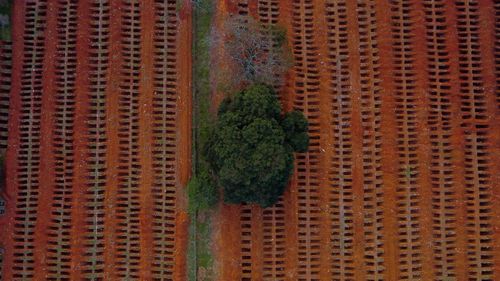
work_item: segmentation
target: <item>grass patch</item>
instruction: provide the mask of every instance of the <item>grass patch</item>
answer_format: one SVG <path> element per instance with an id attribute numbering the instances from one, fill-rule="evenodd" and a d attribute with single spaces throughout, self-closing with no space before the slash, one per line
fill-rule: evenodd
<path id="1" fill-rule="evenodd" d="M 201 165 L 200 169 L 198 169 L 198 173 L 193 176 L 190 181 L 187 187 L 189 205 L 188 206 L 188 210 L 191 215 L 197 214 L 195 213 L 200 212 L 207 211 L 215 207 L 218 200 L 218 195 L 216 186 L 208 171 L 204 165 Z"/>
<path id="2" fill-rule="evenodd" d="M 201 158 L 201 149 L 207 140 L 210 127 L 214 120 L 210 113 L 211 96 L 210 81 L 210 44 L 209 39 L 211 28 L 213 8 L 213 0 L 198 0 L 193 2 L 193 99 L 193 140 L 192 171 L 193 177 L 187 189 L 189 202 L 188 206 L 191 222 L 189 229 L 188 264 L 188 277 L 189 281 L 206 280 L 214 280 L 212 268 L 213 262 L 211 249 L 210 209 L 216 204 L 217 194 L 211 191 L 215 188 L 206 184 L 207 163 Z"/>

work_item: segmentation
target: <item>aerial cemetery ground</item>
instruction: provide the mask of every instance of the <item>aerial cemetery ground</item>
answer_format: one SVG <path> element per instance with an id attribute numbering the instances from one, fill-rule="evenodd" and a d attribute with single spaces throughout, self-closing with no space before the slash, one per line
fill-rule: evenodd
<path id="1" fill-rule="evenodd" d="M 0 213 L 0 280 L 465 280 L 500 280 L 500 36 L 500 4 L 492 0 L 199 0 L 87 0 L 22 0 L 13 3 L 11 31 L 0 40 L 0 151 L 5 150 L 5 185 L 0 192 L 4 213 Z M 308 118 L 309 151 L 294 154 L 294 172 L 280 201 L 267 209 L 255 204 L 226 204 L 218 192 L 219 202 L 205 209 L 193 208 L 192 194 L 185 191 L 191 177 L 203 169 L 202 142 L 216 116 L 218 106 L 232 90 L 221 82 L 227 73 L 229 47 L 215 37 L 231 17 L 247 18 L 283 30 L 291 62 L 282 80 L 273 85 L 284 111 L 298 110 Z"/>

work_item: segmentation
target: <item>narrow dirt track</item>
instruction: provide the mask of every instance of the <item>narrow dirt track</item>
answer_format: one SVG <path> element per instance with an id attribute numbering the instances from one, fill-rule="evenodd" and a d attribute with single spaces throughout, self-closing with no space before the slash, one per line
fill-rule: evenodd
<path id="1" fill-rule="evenodd" d="M 85 1 L 62 0 L 58 1 L 15 1 L 13 23 L 12 82 L 7 159 L 7 213 L 0 218 L 2 233 L 0 244 L 5 250 L 2 277 L 7 280 L 186 280 L 187 215 L 184 188 L 190 175 L 191 143 L 191 6 L 175 0 L 140 1 L 100 0 Z"/>
<path id="2" fill-rule="evenodd" d="M 311 146 L 308 153 L 297 154 L 295 173 L 288 190 L 276 206 L 263 210 L 254 206 L 221 206 L 218 242 L 219 280 L 495 280 L 500 278 L 498 179 L 500 174 L 499 79 L 500 6 L 492 1 L 397 0 L 393 1 L 357 0 L 280 1 L 276 0 L 220 0 L 216 22 L 222 22 L 230 13 L 254 16 L 264 24 L 278 23 L 286 27 L 295 62 L 279 95 L 286 110 L 295 109 L 303 111 L 310 121 Z"/>

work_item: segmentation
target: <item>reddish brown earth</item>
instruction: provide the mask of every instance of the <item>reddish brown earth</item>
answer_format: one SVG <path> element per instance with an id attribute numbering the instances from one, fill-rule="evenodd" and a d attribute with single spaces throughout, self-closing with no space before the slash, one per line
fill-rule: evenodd
<path id="1" fill-rule="evenodd" d="M 2 280 L 186 280 L 187 216 L 184 188 L 190 175 L 191 141 L 191 10 L 189 2 L 183 4 L 178 1 L 91 1 L 14 1 L 11 94 L 7 159 L 6 214 L 0 217 L 0 244 L 4 249 Z"/>
<path id="2" fill-rule="evenodd" d="M 12 50 L 11 42 L 5 41 L 0 40 L 0 127 L 0 149 L 4 151 L 7 147 L 8 116 L 9 96 L 10 91 L 11 69 L 11 48 Z"/>
<path id="3" fill-rule="evenodd" d="M 0 152 L 4 154 L 7 147 L 8 117 L 9 98 L 11 75 L 11 51 L 12 47 L 10 42 L 0 40 Z M 8 197 L 3 190 L 0 190 L 0 225 L 3 225 L 4 218 L 3 213 L 5 210 L 4 200 Z M 4 252 L 2 248 L 0 248 L 0 280 L 3 280 L 2 273 L 2 268 Z"/>
<path id="4" fill-rule="evenodd" d="M 295 62 L 279 95 L 286 110 L 303 110 L 310 122 L 311 147 L 308 153 L 296 155 L 295 173 L 282 200 L 272 208 L 219 205 L 215 233 L 217 267 L 220 280 L 500 280 L 500 5 L 493 1 L 399 0 L 395 1 L 369 0 L 219 0 L 215 23 L 220 25 L 230 13 L 250 14 L 266 24 L 278 23 L 286 27 Z M 45 1 L 14 1 L 9 134 L 7 156 L 6 214 L 0 217 L 0 245 L 4 250 L 2 280 L 186 280 L 187 213 L 183 189 L 190 174 L 191 134 L 191 7 L 170 1 Z M 223 93 L 215 93 L 214 104 L 220 102 Z M 0 84 L 5 84 L 3 69 Z"/>
<path id="5" fill-rule="evenodd" d="M 220 206 L 216 234 L 219 280 L 500 280 L 500 211 L 499 207 L 500 147 L 500 44 L 500 5 L 492 1 L 437 1 L 319 0 L 315 1 L 243 0 L 219 0 L 215 22 L 219 24 L 232 13 L 252 15 L 264 23 L 278 23 L 286 27 L 295 62 L 280 95 L 286 110 L 295 109 L 303 111 L 310 121 L 311 146 L 308 153 L 297 154 L 295 173 L 287 192 L 276 206 L 266 209 L 250 206 Z M 216 93 L 214 103 L 220 102 L 222 94 Z"/>

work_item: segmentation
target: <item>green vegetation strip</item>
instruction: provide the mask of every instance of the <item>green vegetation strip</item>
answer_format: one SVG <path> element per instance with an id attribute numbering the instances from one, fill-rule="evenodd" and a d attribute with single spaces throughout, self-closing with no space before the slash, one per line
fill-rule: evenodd
<path id="1" fill-rule="evenodd" d="M 213 280 L 212 266 L 213 262 L 210 244 L 211 239 L 210 222 L 210 217 L 208 207 L 211 204 L 204 202 L 203 194 L 199 192 L 200 184 L 199 176 L 201 171 L 207 171 L 206 163 L 201 160 L 201 149 L 206 141 L 213 119 L 210 115 L 210 97 L 211 93 L 210 86 L 210 49 L 209 40 L 213 9 L 213 1 L 207 0 L 193 1 L 193 114 L 193 138 L 192 175 L 198 179 L 189 183 L 188 187 L 189 209 L 191 223 L 189 231 L 188 264 L 188 277 L 190 281 L 205 280 Z"/>

